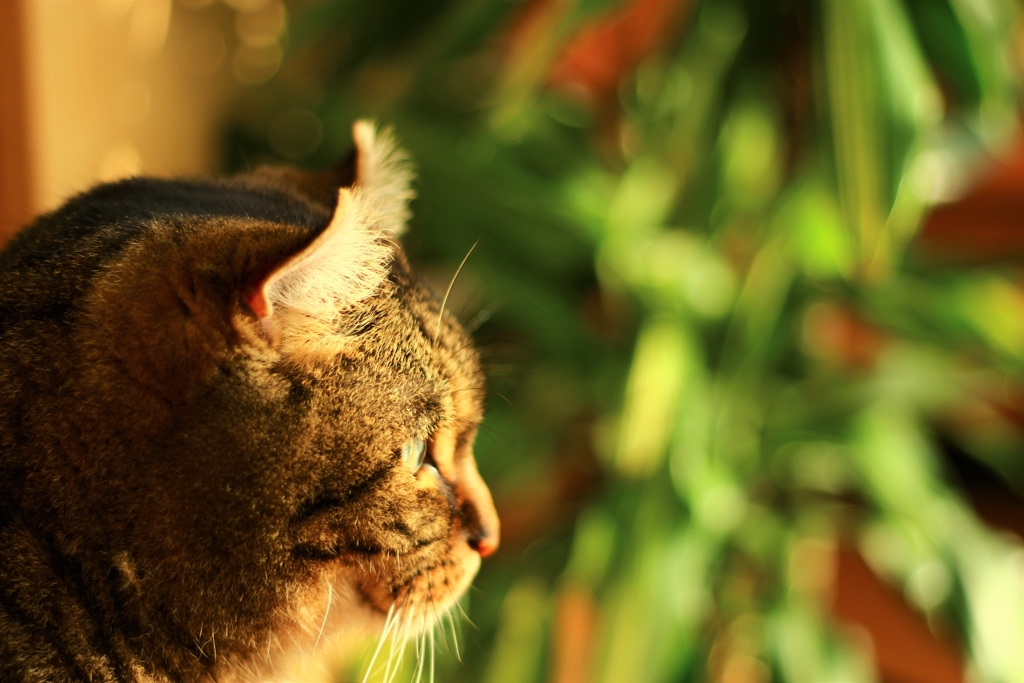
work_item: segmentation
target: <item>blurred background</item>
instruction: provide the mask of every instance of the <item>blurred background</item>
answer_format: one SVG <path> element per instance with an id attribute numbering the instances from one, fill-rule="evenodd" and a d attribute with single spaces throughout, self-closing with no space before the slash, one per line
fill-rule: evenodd
<path id="1" fill-rule="evenodd" d="M 93 183 L 134 174 L 189 175 L 242 171 L 267 162 L 322 168 L 349 152 L 351 120 L 369 115 L 393 126 L 418 163 L 419 181 L 406 248 L 441 293 L 476 240 L 448 305 L 474 333 L 487 366 L 492 397 L 475 450 L 503 517 L 503 548 L 485 564 L 463 607 L 467 619 L 437 632 L 436 680 L 496 683 L 798 682 L 815 683 L 1022 683 L 1024 672 L 1024 149 L 1020 134 L 1024 23 L 1016 0 L 5 0 L 0 7 L 0 237 Z M 368 666 L 358 651 L 330 662 L 333 681 L 362 681 Z M 417 676 L 411 653 L 397 679 Z M 368 680 L 386 679 L 378 664 Z"/>

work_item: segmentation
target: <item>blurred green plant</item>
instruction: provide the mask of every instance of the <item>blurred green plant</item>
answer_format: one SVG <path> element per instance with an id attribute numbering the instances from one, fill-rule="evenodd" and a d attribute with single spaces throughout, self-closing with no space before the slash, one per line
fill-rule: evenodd
<path id="1" fill-rule="evenodd" d="M 228 135 L 235 168 L 273 159 L 323 166 L 347 153 L 351 120 L 369 115 L 393 125 L 419 165 L 418 194 L 406 248 L 444 285 L 470 246 L 480 239 L 452 298 L 465 323 L 473 326 L 489 366 L 493 397 L 476 453 L 505 518 L 506 550 L 486 563 L 468 603 L 461 667 L 443 653 L 437 664 L 440 680 L 524 683 L 534 680 L 867 682 L 876 676 L 870 657 L 828 617 L 829 562 L 836 545 L 855 542 L 876 572 L 898 585 L 912 604 L 959 637 L 974 681 L 1012 683 L 1024 680 L 1024 548 L 982 525 L 947 472 L 940 441 L 954 443 L 1024 493 L 1024 441 L 991 401 L 1024 380 L 1024 303 L 1018 267 L 939 268 L 907 251 L 929 206 L 952 198 L 981 159 L 1002 149 L 1017 127 L 1019 81 L 1013 58 L 1020 10 L 1013 0 L 721 0 L 617 3 L 610 0 L 379 0 L 309 0 L 296 7 L 279 41 L 286 55 L 278 76 L 249 92 Z M 635 62 L 622 59 L 613 89 L 601 89 L 564 59 L 572 40 L 591 35 L 591 58 L 610 48 L 593 22 L 632 11 L 653 13 L 657 37 Z"/>

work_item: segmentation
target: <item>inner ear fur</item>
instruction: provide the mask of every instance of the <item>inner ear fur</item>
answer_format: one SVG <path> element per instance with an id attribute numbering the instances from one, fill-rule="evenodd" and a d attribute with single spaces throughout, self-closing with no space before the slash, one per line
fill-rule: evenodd
<path id="1" fill-rule="evenodd" d="M 411 186 L 413 174 L 408 156 L 398 147 L 391 130 L 380 130 L 370 121 L 357 121 L 353 127 L 355 177 L 349 187 L 334 187 L 335 199 L 332 218 L 326 229 L 307 246 L 281 263 L 259 282 L 247 299 L 252 310 L 260 319 L 267 336 L 277 344 L 288 334 L 323 336 L 333 329 L 332 323 L 338 315 L 372 295 L 386 279 L 394 248 L 393 241 L 404 231 L 409 215 L 409 203 L 413 197 Z"/>

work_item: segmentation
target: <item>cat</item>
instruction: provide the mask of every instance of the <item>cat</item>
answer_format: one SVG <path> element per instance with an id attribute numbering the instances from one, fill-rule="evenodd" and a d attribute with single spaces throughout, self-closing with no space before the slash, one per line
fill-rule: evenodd
<path id="1" fill-rule="evenodd" d="M 427 632 L 466 589 L 481 563 L 498 545 L 499 523 L 490 494 L 476 468 L 472 448 L 486 393 L 480 362 L 467 335 L 414 276 L 396 239 L 408 223 L 413 171 L 391 132 L 362 120 L 352 127 L 356 150 L 348 163 L 318 174 L 269 167 L 221 181 L 129 179 L 85 191 L 25 229 L 0 253 L 0 681 L 242 681 L 282 675 L 288 658 L 311 652 L 332 633 L 387 628 L 404 637 Z"/>

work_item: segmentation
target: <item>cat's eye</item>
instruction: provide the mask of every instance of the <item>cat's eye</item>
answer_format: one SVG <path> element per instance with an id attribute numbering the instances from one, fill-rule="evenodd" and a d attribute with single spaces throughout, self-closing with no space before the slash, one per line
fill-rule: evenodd
<path id="1" fill-rule="evenodd" d="M 401 458 L 413 474 L 419 471 L 424 461 L 426 453 L 426 448 L 423 440 L 419 438 L 413 438 L 404 444 L 401 449 Z"/>

